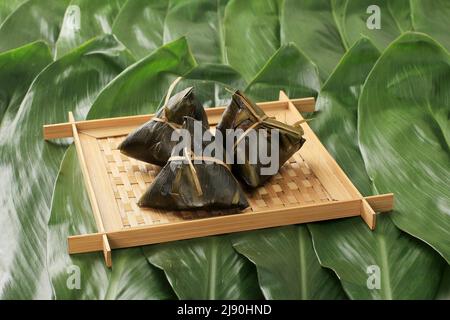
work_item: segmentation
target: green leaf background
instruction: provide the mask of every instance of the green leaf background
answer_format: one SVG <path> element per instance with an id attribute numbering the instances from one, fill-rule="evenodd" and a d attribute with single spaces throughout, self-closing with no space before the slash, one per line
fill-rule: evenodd
<path id="1" fill-rule="evenodd" d="M 112 1 L 60 0 L 9 0 L 0 2 L 0 166 L 2 170 L 0 202 L 0 299 L 404 299 L 449 299 L 450 277 L 450 155 L 450 90 L 450 41 L 447 18 L 450 7 L 446 1 L 408 0 L 385 1 L 346 0 L 116 0 Z M 194 85 L 205 107 L 224 105 L 230 99 L 225 87 L 240 88 L 257 101 L 276 100 L 280 89 L 292 97 L 317 96 L 316 110 L 311 125 L 329 151 L 363 194 L 395 192 L 395 212 L 378 216 L 378 228 L 371 232 L 359 218 L 346 219 L 189 240 L 114 251 L 114 267 L 107 270 L 99 253 L 68 256 L 66 244 L 66 235 L 96 231 L 91 210 L 80 175 L 75 149 L 68 140 L 43 142 L 41 125 L 66 121 L 68 111 L 73 111 L 77 119 L 110 117 L 154 112 L 158 108 L 169 85 L 178 76 L 184 77 L 175 90 Z M 369 29 L 366 24 L 369 5 L 377 5 L 381 15 L 381 29 Z M 367 284 L 372 266 L 379 266 L 381 288 L 370 289 Z M 70 286 L 70 272 L 75 268 L 81 271 L 80 290 Z"/>

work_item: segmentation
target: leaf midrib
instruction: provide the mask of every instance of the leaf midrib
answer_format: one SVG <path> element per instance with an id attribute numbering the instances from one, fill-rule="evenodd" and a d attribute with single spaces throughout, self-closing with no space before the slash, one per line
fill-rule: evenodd
<path id="1" fill-rule="evenodd" d="M 298 243 L 299 249 L 298 247 L 299 257 L 299 269 L 300 291 L 300 298 L 303 299 L 308 299 L 307 277 L 307 275 L 306 268 L 307 270 L 306 261 L 305 250 L 306 250 L 304 242 L 302 240 L 302 227 L 297 227 Z"/>
<path id="2" fill-rule="evenodd" d="M 212 239 L 212 240 L 210 252 L 210 260 L 208 276 L 208 286 L 207 288 L 208 292 L 207 294 L 208 298 L 213 300 L 216 299 L 216 287 L 217 265 L 217 239 Z"/>

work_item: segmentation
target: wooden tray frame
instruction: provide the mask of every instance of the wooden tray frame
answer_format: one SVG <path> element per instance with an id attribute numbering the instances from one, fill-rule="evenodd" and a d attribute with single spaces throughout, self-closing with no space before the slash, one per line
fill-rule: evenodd
<path id="1" fill-rule="evenodd" d="M 97 228 L 98 233 L 68 236 L 68 250 L 70 254 L 103 251 L 106 266 L 112 267 L 111 249 L 124 248 L 185 239 L 294 224 L 350 217 L 361 216 L 370 229 L 374 230 L 376 223 L 376 212 L 387 212 L 393 209 L 394 195 L 390 194 L 363 197 L 325 148 L 307 123 L 302 124 L 307 141 L 300 151 L 301 156 L 334 201 L 259 212 L 254 212 L 217 216 L 191 220 L 139 227 L 124 228 L 111 197 L 110 182 L 101 174 L 105 169 L 98 160 L 94 152 L 90 152 L 89 140 L 80 139 L 80 133 L 96 137 L 111 137 L 125 135 L 138 126 L 151 119 L 152 115 L 144 115 L 84 121 L 75 121 L 73 115 L 69 112 L 69 122 L 60 124 L 44 125 L 44 140 L 73 137 Z M 299 112 L 314 112 L 315 98 L 291 99 L 281 90 L 279 100 L 257 104 L 266 111 L 284 109 L 297 120 L 304 119 Z M 206 109 L 211 125 L 217 124 L 225 107 Z"/>

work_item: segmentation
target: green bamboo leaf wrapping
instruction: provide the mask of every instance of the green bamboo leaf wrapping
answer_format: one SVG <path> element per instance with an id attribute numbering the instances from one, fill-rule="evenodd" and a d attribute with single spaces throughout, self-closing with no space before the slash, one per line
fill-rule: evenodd
<path id="1" fill-rule="evenodd" d="M 164 271 L 175 292 L 180 299 L 257 299 L 262 297 L 259 289 L 254 268 L 251 263 L 234 251 L 228 236 L 207 237 L 144 247 L 144 252 L 150 262 Z"/>
<path id="2" fill-rule="evenodd" d="M 450 95 L 447 84 L 450 78 L 450 57 L 447 51 L 427 35 L 415 33 L 407 33 L 390 45 L 372 71 L 366 82 L 359 101 L 359 141 L 368 173 L 378 192 L 394 192 L 398 199 L 392 219 L 399 228 L 421 239 L 437 250 L 450 263 L 450 217 L 450 190 L 448 186 L 450 179 L 449 165 L 450 161 L 449 147 L 450 137 Z"/>
<path id="3" fill-rule="evenodd" d="M 278 100 L 279 91 L 284 90 L 289 97 L 295 98 L 316 96 L 320 89 L 320 80 L 317 68 L 311 61 L 302 54 L 294 44 L 290 43 L 283 46 L 274 54 L 250 83 L 245 90 L 248 95 L 253 99 L 260 101 Z"/>
<path id="4" fill-rule="evenodd" d="M 435 295 L 442 272 L 442 262 L 439 256 L 422 243 L 397 229 L 387 215 L 378 216 L 377 229 L 371 232 L 361 218 L 345 219 L 308 225 L 312 235 L 316 252 L 323 266 L 331 268 L 337 273 L 346 292 L 353 299 L 431 299 Z M 316 106 L 318 111 L 311 125 L 322 141 L 359 190 L 366 195 L 372 194 L 371 186 L 358 145 L 357 136 L 357 107 L 362 87 L 367 76 L 380 55 L 370 40 L 363 38 L 354 45 L 343 58 L 336 69 L 324 85 L 318 98 Z M 367 284 L 372 266 L 380 269 L 379 280 L 380 287 L 369 288 Z M 428 274 L 426 278 L 417 279 L 417 272 Z M 396 195 L 397 203 L 403 200 Z"/>
<path id="5" fill-rule="evenodd" d="M 48 2 L 39 0 L 28 0 L 22 4 L 10 15 L 6 19 L 0 26 L 0 51 L 3 51 L 24 45 L 24 44 L 38 40 L 44 40 L 53 48 L 59 34 L 60 28 L 65 10 L 70 0 L 61 0 Z"/>
<path id="6" fill-rule="evenodd" d="M 450 3 L 445 0 L 435 0 L 431 1 L 417 0 L 410 0 L 411 6 L 411 12 L 414 30 L 426 33 L 438 41 L 450 51 L 450 36 L 448 30 L 448 18 L 450 14 Z"/>
<path id="7" fill-rule="evenodd" d="M 260 285 L 266 299 L 342 299 L 346 297 L 338 280 L 331 271 L 321 267 L 314 251 L 310 234 L 305 225 L 299 225 L 261 230 L 233 235 L 233 246 L 238 252 L 244 255 L 256 265 Z"/>
<path id="8" fill-rule="evenodd" d="M 305 0 L 301 1 L 293 0 L 285 0 L 281 15 L 281 43 L 294 42 L 318 67 L 322 81 L 326 79 L 335 67 L 346 50 L 337 26 L 330 0 Z"/>
<path id="9" fill-rule="evenodd" d="M 60 144 L 45 142 L 42 135 L 42 125 L 67 121 L 67 112 L 72 109 L 79 119 L 85 114 L 92 101 L 102 87 L 121 71 L 128 62 L 128 56 L 124 55 L 124 48 L 115 41 L 113 37 L 109 36 L 88 43 L 61 59 L 48 66 L 35 80 L 18 108 L 8 108 L 0 127 L 0 164 L 2 171 L 0 202 L 2 203 L 0 216 L 5 220 L 0 224 L 2 240 L 0 244 L 0 269 L 3 275 L 0 290 L 1 298 L 48 298 L 50 294 L 48 276 L 45 269 L 46 223 L 48 219 L 52 192 L 56 176 L 65 149 Z"/>
<path id="10" fill-rule="evenodd" d="M 48 224 L 48 268 L 56 299 L 165 299 L 175 297 L 162 272 L 149 264 L 139 248 L 122 250 L 115 250 L 113 256 L 113 268 L 109 269 L 105 266 L 102 253 L 97 253 L 68 256 L 67 251 L 67 235 L 80 234 L 97 231 L 85 189 L 84 180 L 80 179 L 81 173 L 75 147 L 71 146 L 66 153 L 56 182 L 52 205 L 52 214 Z M 78 190 L 75 194 L 72 190 Z M 79 274 L 79 284 L 77 278 Z"/>
<path id="11" fill-rule="evenodd" d="M 225 46 L 228 63 L 244 76 L 248 83 L 255 77 L 257 73 L 280 46 L 279 0 L 253 0 L 243 1 L 231 0 L 225 8 L 224 26 L 225 34 Z"/>
<path id="12" fill-rule="evenodd" d="M 56 57 L 60 57 L 89 39 L 106 34 L 112 33 L 112 24 L 121 7 L 127 0 L 98 0 L 94 1 L 90 0 L 72 0 L 66 10 L 58 39 L 56 43 Z"/>

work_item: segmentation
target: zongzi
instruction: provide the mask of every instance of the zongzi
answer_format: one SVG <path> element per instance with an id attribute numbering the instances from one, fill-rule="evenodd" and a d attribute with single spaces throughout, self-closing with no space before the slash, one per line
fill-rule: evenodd
<path id="1" fill-rule="evenodd" d="M 190 117 L 185 117 L 182 133 L 183 137 L 183 142 L 174 147 L 172 155 L 166 164 L 140 199 L 138 203 L 139 206 L 173 210 L 206 209 L 243 209 L 248 207 L 247 199 L 239 184 L 231 172 L 229 166 L 222 161 L 223 149 L 222 145 L 216 144 L 213 136 L 209 130 L 198 121 Z M 199 136 L 195 130 L 200 130 Z"/>
<path id="2" fill-rule="evenodd" d="M 165 165 L 171 154 L 173 143 L 171 140 L 172 132 L 182 126 L 184 117 L 189 116 L 202 122 L 204 126 L 209 126 L 205 111 L 200 102 L 195 98 L 192 86 L 172 96 L 156 114 L 154 118 L 144 124 L 129 134 L 125 140 L 120 144 L 119 149 L 123 154 L 142 161 L 162 166 Z M 170 95 L 170 89 L 168 95 Z"/>
<path id="3" fill-rule="evenodd" d="M 272 176 L 276 174 L 281 166 L 297 151 L 299 150 L 305 141 L 300 123 L 289 125 L 276 120 L 267 116 L 262 109 L 245 96 L 240 91 L 236 91 L 233 95 L 232 100 L 226 109 L 219 124 L 217 126 L 217 131 L 222 135 L 224 147 L 233 163 L 232 168 L 233 173 L 250 187 L 257 187 L 262 185 Z"/>

